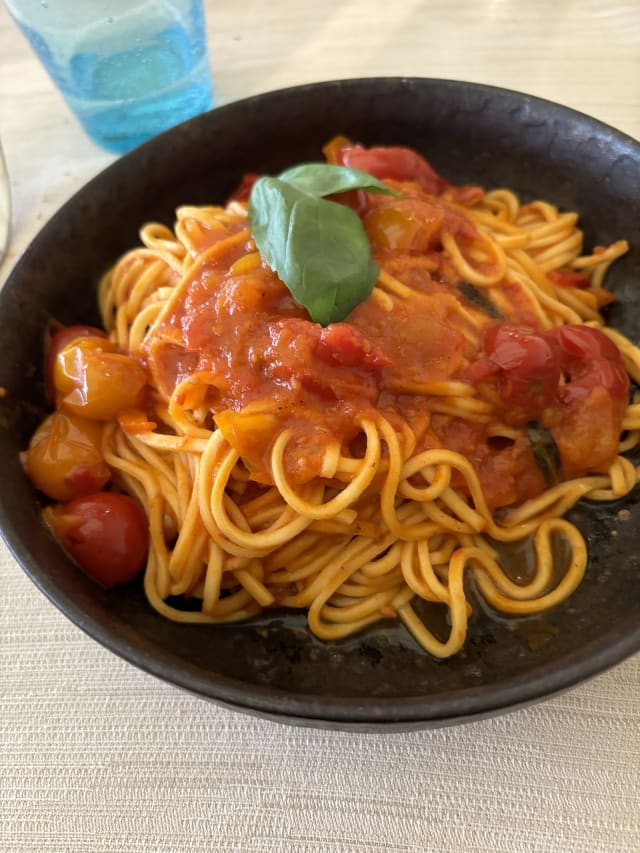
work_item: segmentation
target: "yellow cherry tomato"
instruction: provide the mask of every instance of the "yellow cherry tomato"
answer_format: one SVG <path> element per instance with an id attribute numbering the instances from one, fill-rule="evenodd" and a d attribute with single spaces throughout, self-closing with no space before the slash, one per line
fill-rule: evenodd
<path id="1" fill-rule="evenodd" d="M 36 488 L 54 500 L 63 502 L 101 490 L 110 479 L 111 472 L 102 455 L 101 449 L 102 424 L 60 412 L 55 412 L 46 419 L 35 432 L 23 459 L 26 472 Z"/>
<path id="2" fill-rule="evenodd" d="M 106 339 L 95 337 L 82 337 L 74 340 L 57 354 L 54 369 L 54 381 L 58 407 L 69 413 L 93 420 L 104 421 L 114 419 L 120 411 L 140 407 L 147 379 L 145 370 L 140 363 L 131 357 L 116 351 L 116 346 Z"/>
<path id="3" fill-rule="evenodd" d="M 377 205 L 364 218 L 365 229 L 374 250 L 391 249 L 426 251 L 432 247 L 434 236 L 438 233 L 442 223 L 443 213 L 441 206 L 437 203 L 425 202 L 411 198 L 403 199 L 385 199 L 377 199 Z"/>

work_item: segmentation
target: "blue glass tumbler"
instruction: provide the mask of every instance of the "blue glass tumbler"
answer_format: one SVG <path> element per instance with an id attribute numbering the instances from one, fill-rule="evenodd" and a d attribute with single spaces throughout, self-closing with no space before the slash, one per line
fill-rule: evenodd
<path id="1" fill-rule="evenodd" d="M 121 154 L 154 135 L 212 107 L 212 91 L 203 0 L 92 0 L 86 3 L 75 0 L 5 0 L 7 7 L 47 71 L 90 137 L 103 148 Z"/>

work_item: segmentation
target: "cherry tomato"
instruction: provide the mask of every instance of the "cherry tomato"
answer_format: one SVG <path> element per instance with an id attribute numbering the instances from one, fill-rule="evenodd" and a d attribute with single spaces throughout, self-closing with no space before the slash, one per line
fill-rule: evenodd
<path id="1" fill-rule="evenodd" d="M 563 399 L 569 400 L 577 396 L 581 397 L 597 386 L 604 387 L 615 400 L 627 400 L 629 388 L 628 375 L 619 349 L 601 330 L 583 325 L 565 325 L 552 330 L 561 349 L 563 369 L 567 372 L 570 381 L 562 390 Z"/>
<path id="2" fill-rule="evenodd" d="M 106 339 L 95 337 L 82 337 L 74 340 L 58 353 L 54 369 L 54 383 L 57 394 L 59 407 L 69 412 L 93 420 L 109 420 L 115 418 L 120 411 L 140 407 L 147 374 L 141 364 L 131 357 L 117 352 L 115 345 Z"/>
<path id="3" fill-rule="evenodd" d="M 367 149 L 360 145 L 342 147 L 339 155 L 341 163 L 346 166 L 359 169 L 380 179 L 388 178 L 403 181 L 411 181 L 416 183 L 429 194 L 440 195 L 447 186 L 447 181 L 440 177 L 425 159 L 414 151 L 408 148 L 397 146 L 375 146 Z"/>
<path id="4" fill-rule="evenodd" d="M 97 337 L 106 338 L 105 332 L 96 327 L 84 325 L 73 325 L 69 326 L 63 326 L 52 332 L 46 347 L 46 354 L 45 375 L 49 402 L 53 405 L 56 397 L 54 379 L 54 370 L 57 357 L 60 351 L 75 339 L 82 337 Z"/>
<path id="5" fill-rule="evenodd" d="M 380 179 L 388 179 L 413 182 L 428 194 L 441 196 L 446 190 L 449 199 L 462 205 L 470 205 L 485 194 L 481 186 L 454 186 L 437 174 L 426 159 L 411 149 L 398 146 L 375 146 L 368 149 L 360 145 L 355 145 L 343 137 L 335 137 L 323 150 L 328 162 L 360 169 Z M 341 201 L 348 203 L 358 212 L 366 206 L 366 193 L 359 191 L 342 194 Z"/>
<path id="6" fill-rule="evenodd" d="M 438 203 L 431 203 L 413 198 L 391 199 L 378 197 L 375 202 L 371 211 L 364 214 L 364 226 L 374 250 L 385 249 L 401 249 L 425 252 L 432 248 L 435 237 L 439 235 L 444 217 L 444 208 Z"/>
<path id="7" fill-rule="evenodd" d="M 101 448 L 102 426 L 98 423 L 61 412 L 56 412 L 47 418 L 36 431 L 23 458 L 26 472 L 36 488 L 56 501 L 65 501 L 95 492 L 103 488 L 110 479 L 111 473 L 102 455 Z"/>
<path id="8" fill-rule="evenodd" d="M 599 329 L 581 325 L 567 325 L 554 328 L 554 335 L 558 341 L 563 352 L 565 359 L 575 360 L 581 363 L 587 363 L 595 358 L 603 358 L 615 362 L 621 362 L 621 356 L 618 347 Z"/>
<path id="9" fill-rule="evenodd" d="M 628 400 L 629 380 L 621 353 L 616 345 L 600 330 L 580 324 L 566 325 L 543 331 L 501 322 L 486 328 L 482 342 L 485 355 L 469 368 L 467 375 L 470 382 L 481 382 L 490 378 L 497 379 L 498 389 L 505 409 L 503 415 L 506 421 L 517 424 L 535 419 L 543 413 L 559 452 L 563 470 L 567 477 L 577 476 L 588 471 L 606 471 L 617 455 L 621 427 Z"/>
<path id="10" fill-rule="evenodd" d="M 510 417 L 514 419 L 533 418 L 557 401 L 567 404 L 576 399 L 584 399 L 594 387 L 603 387 L 613 400 L 619 402 L 627 401 L 629 380 L 621 354 L 617 346 L 600 330 L 580 324 L 562 326 L 543 332 L 504 323 L 487 326 L 482 343 L 484 356 L 467 371 L 469 380 L 477 383 L 493 376 L 497 378 L 501 397 L 505 405 L 511 408 Z M 567 381 L 563 386 L 558 385 L 562 374 Z"/>
<path id="11" fill-rule="evenodd" d="M 536 416 L 553 403 L 561 376 L 561 367 L 558 347 L 554 340 L 532 330 L 505 323 L 488 326 L 483 336 L 482 344 L 485 355 L 469 372 L 471 381 L 478 382 L 492 376 L 497 377 L 501 397 L 505 405 L 510 408 L 512 417 L 517 420 L 525 420 Z"/>
<path id="12" fill-rule="evenodd" d="M 100 492 L 48 508 L 45 516 L 60 544 L 84 572 L 108 588 L 131 581 L 145 565 L 149 543 L 148 523 L 144 512 L 134 500 L 123 494 L 112 492 Z"/>

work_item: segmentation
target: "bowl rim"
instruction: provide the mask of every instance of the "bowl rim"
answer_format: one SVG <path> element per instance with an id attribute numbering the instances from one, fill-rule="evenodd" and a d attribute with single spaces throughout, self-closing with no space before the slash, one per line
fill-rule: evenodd
<path id="1" fill-rule="evenodd" d="M 524 674 L 507 678 L 489 690 L 483 685 L 427 696 L 359 698 L 288 692 L 282 689 L 247 683 L 215 673 L 207 679 L 196 667 L 175 666 L 171 660 L 154 655 L 152 650 L 134 646 L 107 626 L 88 614 L 71 598 L 60 590 L 43 565 L 34 561 L 27 544 L 18 537 L 8 521 L 3 497 L 0 501 L 0 532 L 16 561 L 39 589 L 67 618 L 94 640 L 136 667 L 177 687 L 237 711 L 255 714 L 282 722 L 364 730 L 393 730 L 461 722 L 508 711 L 549 697 L 597 675 L 640 650 L 640 619 L 635 631 L 630 633 L 615 627 L 604 636 L 590 640 L 577 650 Z M 36 234 L 10 270 L 0 291 L 0 310 L 25 257 L 37 252 L 39 247 L 58 226 L 69 209 L 91 195 L 97 185 L 128 163 L 166 145 L 187 126 L 250 108 L 255 104 L 334 87 L 368 90 L 378 86 L 438 86 L 449 90 L 500 93 L 537 105 L 569 120 L 587 122 L 593 132 L 613 136 L 631 149 L 640 163 L 640 143 L 627 134 L 587 114 L 544 98 L 489 84 L 429 77 L 373 76 L 311 82 L 262 92 L 224 104 L 160 134 L 109 164 L 71 196 Z"/>

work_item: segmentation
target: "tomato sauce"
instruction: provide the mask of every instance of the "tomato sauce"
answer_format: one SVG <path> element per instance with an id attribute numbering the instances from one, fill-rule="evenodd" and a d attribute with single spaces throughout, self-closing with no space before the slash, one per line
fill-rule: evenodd
<path id="1" fill-rule="evenodd" d="M 172 299 L 170 312 L 145 343 L 147 364 L 158 387 L 168 397 L 183 380 L 201 375 L 206 391 L 205 405 L 231 445 L 240 453 L 256 482 L 271 483 L 270 456 L 273 443 L 284 428 L 292 430 L 283 463 L 292 482 L 301 484 L 321 475 L 327 446 L 339 444 L 344 453 L 357 452 L 362 420 L 386 417 L 398 430 L 403 422 L 411 425 L 419 450 L 443 446 L 466 456 L 474 465 L 490 508 L 509 506 L 541 493 L 547 486 L 524 430 L 515 440 L 496 437 L 487 420 L 472 420 L 441 410 L 444 398 L 429 396 L 428 384 L 460 380 L 490 386 L 497 420 L 522 426 L 530 419 L 540 419 L 553 433 L 568 476 L 606 467 L 615 456 L 625 397 L 623 388 L 612 408 L 612 393 L 596 394 L 573 359 L 571 370 L 586 390 L 574 399 L 562 399 L 557 386 L 567 360 L 546 370 L 552 386 L 540 389 L 538 352 L 558 352 L 558 342 L 548 345 L 539 337 L 527 298 L 518 285 L 501 286 L 501 293 L 525 327 L 513 335 L 508 321 L 497 322 L 461 295 L 456 270 L 441 245 L 442 229 L 454 234 L 461 245 L 477 239 L 473 223 L 456 204 L 429 194 L 414 181 L 402 185 L 402 199 L 358 192 L 358 209 L 380 268 L 400 283 L 398 290 L 362 301 L 343 322 L 323 327 L 311 321 L 277 276 L 257 254 L 249 233 L 238 230 L 237 238 L 201 226 L 190 234 L 197 262 Z M 514 371 L 510 359 L 514 346 L 524 366 Z M 586 413 L 596 427 L 584 427 L 581 414 Z M 595 456 L 593 428 L 599 431 Z M 490 352 L 489 340 L 499 341 Z M 408 300 L 403 286 L 413 291 Z M 190 385 L 185 382 L 185 405 Z M 432 180 L 425 172 L 419 180 Z"/>
<path id="2" fill-rule="evenodd" d="M 439 249 L 436 232 L 445 220 L 445 205 L 426 200 L 415 203 L 440 208 L 432 215 L 437 224 L 428 234 L 434 250 L 418 253 L 391 246 L 384 236 L 372 241 L 378 262 L 417 291 L 419 312 L 414 301 L 395 299 L 392 312 L 372 297 L 359 305 L 345 322 L 322 327 L 312 322 L 265 262 L 257 258 L 254 268 L 234 274 L 234 263 L 255 250 L 249 237 L 218 251 L 219 235 L 203 232 L 190 235 L 204 254 L 172 300 L 171 310 L 146 343 L 147 364 L 158 387 L 168 396 L 183 379 L 206 374 L 207 404 L 228 440 L 240 452 L 258 482 L 270 482 L 269 455 L 274 440 L 285 427 L 293 429 L 285 460 L 288 477 L 300 484 L 320 475 L 327 445 L 338 442 L 346 453 L 361 431 L 359 423 L 362 418 L 376 419 L 381 413 L 395 423 L 408 420 L 418 437 L 420 449 L 449 445 L 447 419 L 441 419 L 436 430 L 432 428 L 429 398 L 406 390 L 408 386 L 448 380 L 458 374 L 477 353 L 457 324 L 460 298 Z M 485 458 L 483 475 L 490 492 L 491 467 Z M 481 445 L 485 437 L 475 434 L 461 443 Z M 493 489 L 499 502 L 514 500 L 501 489 Z M 401 214 L 413 222 L 412 214 L 404 201 Z M 525 453 L 514 467 L 521 475 Z"/>

